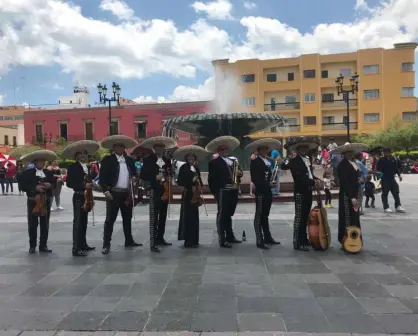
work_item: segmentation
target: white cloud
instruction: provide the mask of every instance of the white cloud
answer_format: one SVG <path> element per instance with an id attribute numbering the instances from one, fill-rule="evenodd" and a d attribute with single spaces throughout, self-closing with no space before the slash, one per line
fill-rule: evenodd
<path id="1" fill-rule="evenodd" d="M 216 0 L 204 3 L 199 1 L 193 3 L 192 6 L 197 13 L 205 13 L 209 19 L 216 20 L 229 20 L 233 19 L 231 13 L 233 6 L 229 0 Z"/>
<path id="2" fill-rule="evenodd" d="M 355 9 L 358 10 L 369 10 L 369 8 L 367 4 L 366 0 L 356 0 Z"/>
<path id="3" fill-rule="evenodd" d="M 63 90 L 64 88 L 58 84 L 56 83 L 55 83 L 52 85 L 52 89 L 57 90 Z"/>
<path id="4" fill-rule="evenodd" d="M 5 97 L 5 95 L 0 94 L 0 106 L 3 105 Z"/>
<path id="5" fill-rule="evenodd" d="M 155 98 L 151 96 L 140 96 L 132 100 L 134 101 L 141 104 L 146 103 L 166 103 L 171 102 L 164 97 L 161 96 L 156 98 Z"/>
<path id="6" fill-rule="evenodd" d="M 111 12 L 114 15 L 121 20 L 128 20 L 133 18 L 134 16 L 134 12 L 124 1 L 114 0 L 102 0 L 100 7 L 102 10 Z"/>
<path id="7" fill-rule="evenodd" d="M 249 1 L 245 1 L 244 3 L 244 7 L 249 10 L 253 9 L 257 7 L 256 3 Z M 356 1 L 360 1 L 362 0 L 358 0 Z"/>

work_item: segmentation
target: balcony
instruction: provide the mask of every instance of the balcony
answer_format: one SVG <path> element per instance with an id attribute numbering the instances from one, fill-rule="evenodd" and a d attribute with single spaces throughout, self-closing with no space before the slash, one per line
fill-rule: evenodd
<path id="1" fill-rule="evenodd" d="M 273 111 L 292 110 L 299 110 L 300 108 L 300 103 L 298 102 L 294 102 L 292 103 L 282 103 L 268 104 L 264 104 L 264 111 Z"/>
<path id="2" fill-rule="evenodd" d="M 287 125 L 289 126 L 285 128 L 285 132 L 288 133 L 295 133 L 300 132 L 300 125 Z"/>
<path id="3" fill-rule="evenodd" d="M 342 107 L 346 107 L 346 101 L 343 99 L 339 100 L 327 101 L 322 101 L 322 108 L 329 108 Z M 349 105 L 352 106 L 357 106 L 357 99 L 350 99 L 349 101 Z"/>
<path id="4" fill-rule="evenodd" d="M 332 130 L 330 131 L 337 130 L 346 130 L 347 128 L 347 124 L 343 122 L 344 123 L 322 123 L 322 130 Z M 350 122 L 349 124 L 349 128 L 350 130 L 354 130 L 358 128 L 357 123 L 358 122 Z"/>

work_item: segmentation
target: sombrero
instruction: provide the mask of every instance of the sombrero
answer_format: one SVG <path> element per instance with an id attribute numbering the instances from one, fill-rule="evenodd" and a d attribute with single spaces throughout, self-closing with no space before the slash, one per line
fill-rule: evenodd
<path id="1" fill-rule="evenodd" d="M 130 148 L 134 147 L 138 145 L 137 141 L 127 136 L 123 135 L 111 135 L 113 136 L 109 136 L 102 140 L 101 144 L 103 148 L 109 149 L 113 149 L 113 146 L 117 144 L 121 144 L 122 145 L 126 148 Z"/>
<path id="2" fill-rule="evenodd" d="M 22 157 L 22 161 L 29 162 L 33 162 L 36 160 L 43 160 L 51 162 L 57 159 L 57 156 L 55 152 L 48 150 L 37 150 L 33 152 Z"/>
<path id="3" fill-rule="evenodd" d="M 288 141 L 284 146 L 287 150 L 293 150 L 300 146 L 305 146 L 309 148 L 310 149 L 314 149 L 318 147 L 320 143 L 319 139 L 316 137 L 310 137 L 300 136 L 302 137 L 298 137 L 290 138 Z"/>
<path id="4" fill-rule="evenodd" d="M 206 157 L 208 153 L 205 149 L 199 146 L 193 145 L 187 145 L 189 146 L 184 146 L 179 148 L 174 152 L 173 156 L 174 160 L 183 161 L 185 160 L 186 155 L 191 154 L 196 156 L 198 160 L 202 160 L 201 159 Z"/>
<path id="5" fill-rule="evenodd" d="M 236 138 L 232 136 L 221 136 L 214 139 L 207 144 L 205 148 L 206 151 L 212 153 L 217 153 L 219 148 L 219 147 L 223 146 L 227 147 L 230 152 L 237 148 L 240 144 L 239 140 Z"/>
<path id="6" fill-rule="evenodd" d="M 132 150 L 131 155 L 147 156 L 152 154 L 153 153 L 152 149 L 145 147 L 141 145 L 138 145 Z"/>
<path id="7" fill-rule="evenodd" d="M 279 140 L 271 138 L 266 138 L 264 139 L 256 140 L 245 147 L 245 150 L 252 152 L 258 151 L 256 150 L 261 147 L 266 147 L 270 150 L 280 148 L 281 144 L 281 142 Z"/>
<path id="8" fill-rule="evenodd" d="M 347 152 L 356 152 L 354 153 L 362 152 L 368 150 L 368 145 L 361 143 L 348 143 L 348 142 L 343 145 L 338 147 L 335 149 L 330 151 L 330 154 L 341 154 Z"/>
<path id="9" fill-rule="evenodd" d="M 167 149 L 175 147 L 177 144 L 175 140 L 169 137 L 161 136 L 157 136 L 144 140 L 141 144 L 142 146 L 148 148 L 152 149 L 155 145 L 165 146 Z"/>
<path id="10" fill-rule="evenodd" d="M 90 140 L 82 140 L 74 143 L 70 144 L 63 149 L 62 156 L 65 158 L 70 159 L 74 159 L 76 153 L 84 153 L 88 155 L 92 155 L 98 150 L 100 146 L 97 142 Z"/>

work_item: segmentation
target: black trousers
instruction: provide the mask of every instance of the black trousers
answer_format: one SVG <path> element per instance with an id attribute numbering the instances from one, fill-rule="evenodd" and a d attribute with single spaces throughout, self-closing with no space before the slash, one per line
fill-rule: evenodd
<path id="1" fill-rule="evenodd" d="M 226 242 L 232 242 L 235 238 L 232 226 L 232 216 L 234 215 L 238 201 L 238 189 L 221 189 L 219 193 L 215 197 L 217 204 L 217 217 L 216 221 L 218 237 L 219 237 L 219 244 L 222 245 Z"/>
<path id="2" fill-rule="evenodd" d="M 84 211 L 83 207 L 85 199 L 84 194 L 74 193 L 72 198 L 73 206 L 73 216 L 74 214 L 73 223 L 73 252 L 83 249 L 87 246 L 86 235 L 87 228 L 88 222 L 88 213 Z"/>
<path id="3" fill-rule="evenodd" d="M 31 248 L 35 248 L 37 244 L 37 230 L 39 225 L 40 229 L 40 233 L 39 246 L 40 249 L 45 248 L 47 245 L 49 231 L 50 209 L 50 203 L 47 198 L 46 205 L 46 216 L 41 217 L 33 215 L 32 211 L 36 204 L 36 201 L 28 198 L 27 203 L 28 230 L 29 236 L 29 244 Z"/>
<path id="4" fill-rule="evenodd" d="M 270 231 L 269 224 L 269 216 L 272 203 L 272 193 L 270 189 L 268 192 L 263 193 L 259 193 L 256 191 L 255 197 L 256 201 L 256 205 L 254 221 L 254 228 L 256 236 L 256 241 L 258 245 L 270 242 L 273 239 Z"/>
<path id="5" fill-rule="evenodd" d="M 325 192 L 326 198 L 325 202 L 326 206 L 327 204 L 331 204 L 332 202 L 332 196 L 329 188 L 325 188 Z"/>
<path id="6" fill-rule="evenodd" d="M 368 206 L 369 204 L 369 200 L 371 200 L 371 205 L 373 206 L 375 202 L 375 198 L 374 194 L 372 194 L 364 196 L 366 197 L 365 205 Z"/>
<path id="7" fill-rule="evenodd" d="M 396 208 L 401 205 L 401 203 L 399 193 L 399 186 L 395 179 L 394 178 L 388 179 L 383 179 L 382 177 L 381 182 L 382 192 L 381 199 L 382 197 L 383 208 L 385 209 L 389 208 L 388 197 L 389 192 L 391 192 L 395 202 L 395 208 Z"/>
<path id="8" fill-rule="evenodd" d="M 295 208 L 294 229 L 293 240 L 293 244 L 294 248 L 298 248 L 302 245 L 308 245 L 307 230 L 307 225 L 312 204 L 312 192 L 313 191 L 309 190 L 302 193 L 294 193 Z"/>
<path id="9" fill-rule="evenodd" d="M 150 189 L 149 208 L 150 232 L 150 246 L 155 247 L 158 243 L 160 241 L 164 239 L 168 207 L 168 202 L 161 199 L 163 195 L 162 189 Z"/>
<path id="10" fill-rule="evenodd" d="M 125 202 L 129 196 L 129 192 L 116 192 L 110 191 L 114 199 L 110 201 L 106 201 L 106 217 L 104 225 L 104 230 L 103 247 L 110 247 L 111 238 L 112 238 L 114 224 L 117 218 L 120 209 L 122 218 L 123 231 L 125 238 L 125 245 L 133 244 L 132 227 L 132 217 L 133 209 L 132 205 L 126 205 Z"/>

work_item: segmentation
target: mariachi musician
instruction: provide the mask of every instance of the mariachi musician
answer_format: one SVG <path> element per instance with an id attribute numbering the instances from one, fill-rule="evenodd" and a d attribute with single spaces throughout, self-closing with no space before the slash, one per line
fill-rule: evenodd
<path id="1" fill-rule="evenodd" d="M 289 160 L 284 161 L 282 165 L 282 169 L 291 171 L 294 182 L 294 191 L 295 213 L 294 223 L 293 246 L 295 250 L 304 251 L 309 251 L 309 246 L 310 244 L 307 235 L 307 226 L 312 204 L 312 194 L 315 187 L 319 187 L 319 179 L 314 176 L 312 164 L 311 160 L 307 156 L 308 152 L 318 147 L 319 145 L 319 139 L 308 137 L 294 137 L 296 138 L 291 138 L 285 146 L 287 150 L 296 152 L 296 156 Z"/>
<path id="2" fill-rule="evenodd" d="M 163 136 L 158 136 L 147 139 L 141 143 L 142 147 L 153 149 L 154 153 L 144 160 L 144 162 L 141 173 L 141 178 L 150 183 L 149 215 L 150 217 L 150 248 L 152 252 L 161 252 L 157 245 L 164 246 L 169 246 L 173 244 L 168 242 L 164 238 L 168 206 L 171 201 L 172 177 L 172 169 L 171 160 L 164 155 L 165 151 L 176 146 L 176 141 L 171 138 Z"/>
<path id="3" fill-rule="evenodd" d="M 27 193 L 27 213 L 28 221 L 29 243 L 30 247 L 28 252 L 31 254 L 35 253 L 37 241 L 37 228 L 39 223 L 40 229 L 39 252 L 44 253 L 48 253 L 52 252 L 47 245 L 49 229 L 50 211 L 50 198 L 52 195 L 52 190 L 51 186 L 55 180 L 54 176 L 50 170 L 45 169 L 45 165 L 46 161 L 52 162 L 57 159 L 57 155 L 53 152 L 48 150 L 37 150 L 23 157 L 21 161 L 33 163 L 33 167 L 22 172 L 21 179 L 22 190 Z"/>
<path id="4" fill-rule="evenodd" d="M 82 140 L 69 145 L 64 149 L 62 154 L 64 158 L 76 161 L 69 166 L 67 174 L 66 185 L 74 191 L 72 200 L 73 206 L 73 242 L 72 255 L 76 257 L 82 257 L 87 256 L 85 252 L 95 250 L 95 247 L 92 247 L 87 244 L 86 236 L 88 221 L 88 213 L 93 210 L 94 203 L 92 190 L 93 188 L 93 176 L 91 171 L 86 164 L 87 157 L 94 154 L 98 150 L 100 146 L 97 142 L 89 140 Z"/>
<path id="5" fill-rule="evenodd" d="M 232 220 L 238 201 L 238 183 L 243 174 L 240 168 L 237 160 L 231 160 L 227 155 L 240 145 L 239 140 L 231 136 L 221 136 L 208 143 L 205 150 L 218 156 L 209 162 L 208 173 L 208 181 L 209 189 L 216 199 L 218 208 L 217 219 L 216 221 L 220 247 L 231 248 L 233 243 L 242 243 L 235 237 L 232 226 Z"/>
<path id="6" fill-rule="evenodd" d="M 268 245 L 280 244 L 280 242 L 274 240 L 271 234 L 269 226 L 269 216 L 273 198 L 272 194 L 272 190 L 276 185 L 276 176 L 272 176 L 271 163 L 268 157 L 268 152 L 273 149 L 280 148 L 281 142 L 275 139 L 269 138 L 257 140 L 246 146 L 245 149 L 252 153 L 257 152 L 257 157 L 251 161 L 250 167 L 251 181 L 255 187 L 255 191 L 256 207 L 254 221 L 254 228 L 256 236 L 256 244 L 259 249 L 268 249 Z"/>
<path id="7" fill-rule="evenodd" d="M 178 240 L 184 240 L 184 248 L 197 248 L 199 245 L 199 207 L 204 204 L 202 189 L 202 182 L 200 172 L 198 165 L 199 160 L 207 155 L 207 152 L 200 146 L 191 145 L 179 148 L 174 153 L 174 160 L 186 162 L 180 167 L 176 184 L 184 187 L 182 195 L 178 235 Z"/>
<path id="8" fill-rule="evenodd" d="M 119 210 L 121 210 L 123 230 L 125 238 L 125 247 L 137 247 L 142 245 L 134 241 L 132 234 L 132 224 L 133 208 L 135 205 L 135 190 L 137 182 L 137 171 L 133 159 L 127 155 L 126 149 L 134 147 L 138 144 L 135 140 L 127 136 L 121 135 L 113 135 L 103 139 L 101 146 L 114 152 L 110 155 L 106 156 L 102 161 L 99 174 L 100 178 L 99 183 L 106 199 L 106 217 L 104 225 L 104 230 L 102 254 L 106 255 L 110 252 L 110 248 L 113 229 Z"/>

